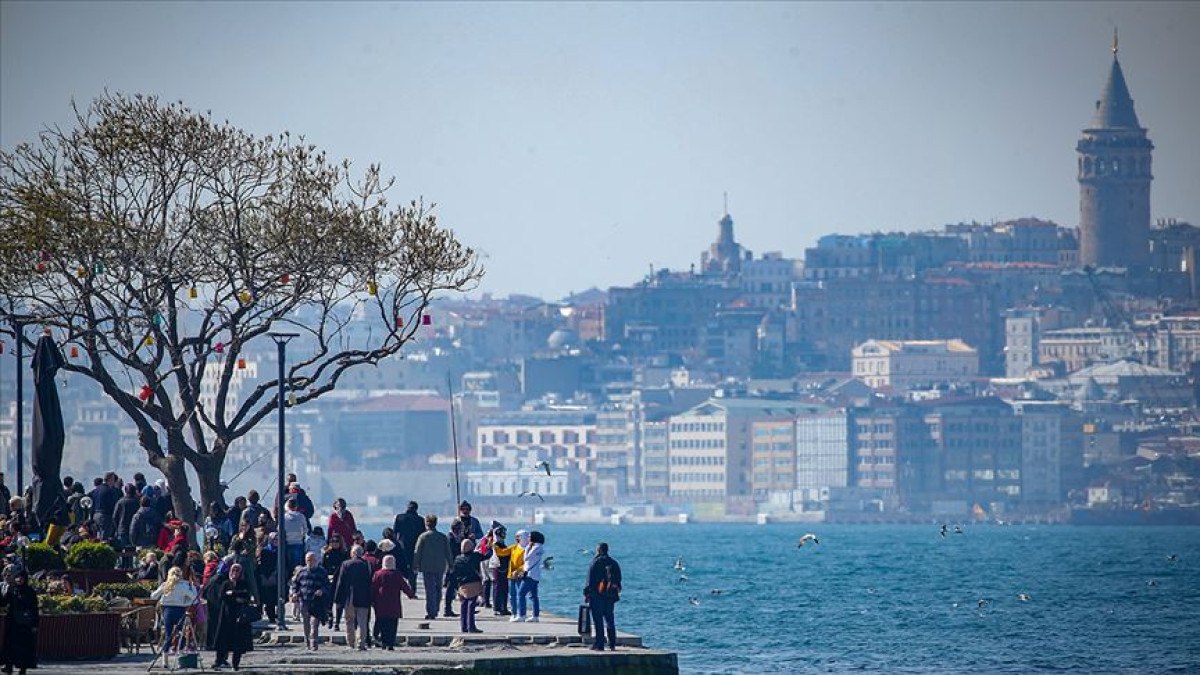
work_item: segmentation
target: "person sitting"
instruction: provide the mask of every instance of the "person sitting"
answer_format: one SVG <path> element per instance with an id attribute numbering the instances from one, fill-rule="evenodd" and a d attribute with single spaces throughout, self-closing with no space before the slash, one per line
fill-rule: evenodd
<path id="1" fill-rule="evenodd" d="M 135 581 L 148 581 L 159 582 L 161 578 L 160 573 L 160 567 L 157 555 L 153 552 L 147 552 L 144 557 L 142 563 L 136 570 L 134 574 Z"/>

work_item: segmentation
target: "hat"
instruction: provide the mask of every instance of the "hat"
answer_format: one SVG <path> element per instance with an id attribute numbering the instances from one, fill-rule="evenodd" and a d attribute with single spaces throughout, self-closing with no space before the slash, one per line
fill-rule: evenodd
<path id="1" fill-rule="evenodd" d="M 288 484 L 288 488 L 289 492 L 298 491 L 300 486 L 299 486 L 298 482 L 292 482 Z"/>
<path id="2" fill-rule="evenodd" d="M 468 501 L 464 500 L 458 505 L 460 510 L 464 508 L 470 509 L 472 508 L 471 504 Z"/>
<path id="3" fill-rule="evenodd" d="M 152 498 L 155 494 L 155 490 L 153 486 L 148 485 L 143 488 L 141 492 L 142 496 Z"/>
<path id="4" fill-rule="evenodd" d="M 389 539 L 383 539 L 378 545 L 379 550 L 385 553 L 392 551 L 395 547 L 395 543 Z"/>

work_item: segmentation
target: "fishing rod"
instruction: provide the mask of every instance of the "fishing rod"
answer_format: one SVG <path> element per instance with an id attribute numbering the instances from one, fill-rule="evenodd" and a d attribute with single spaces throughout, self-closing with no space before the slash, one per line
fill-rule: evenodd
<path id="1" fill-rule="evenodd" d="M 456 425 L 454 407 L 454 394 L 450 374 L 448 371 L 447 376 L 447 382 L 450 401 L 450 417 L 454 458 L 455 490 L 456 497 L 455 500 L 456 505 L 461 503 L 459 471 L 459 459 L 457 441 Z"/>
<path id="2" fill-rule="evenodd" d="M 269 456 L 270 453 L 265 453 L 247 465 L 227 481 L 225 481 L 226 488 L 229 486 L 248 470 L 263 459 Z"/>

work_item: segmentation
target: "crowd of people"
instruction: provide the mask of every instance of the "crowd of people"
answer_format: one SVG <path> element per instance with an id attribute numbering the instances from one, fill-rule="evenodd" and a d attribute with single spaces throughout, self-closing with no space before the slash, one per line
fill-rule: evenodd
<path id="1" fill-rule="evenodd" d="M 30 497 L 11 497 L 0 473 L 0 547 L 8 556 L 0 602 L 21 602 L 29 581 L 17 552 L 34 541 L 43 541 L 65 553 L 81 542 L 107 542 L 120 552 L 118 567 L 128 570 L 131 579 L 158 584 L 151 596 L 162 607 L 163 650 L 173 649 L 186 616 L 191 618 L 206 648 L 216 651 L 215 669 L 229 664 L 237 671 L 242 655 L 251 649 L 251 625 L 264 616 L 272 623 L 278 619 L 281 589 L 292 605 L 293 617 L 301 620 L 308 650 L 318 649 L 321 629 L 340 630 L 344 619 L 348 647 L 394 649 L 403 596 L 415 599 L 420 575 L 426 620 L 458 618 L 462 633 L 479 633 L 475 615 L 484 608 L 512 622 L 539 622 L 539 590 L 545 559 L 545 536 L 539 531 L 517 530 L 509 541 L 507 527 L 493 519 L 486 530 L 465 499 L 444 533 L 435 514 L 419 514 L 419 505 L 412 501 L 376 539 L 365 536 L 343 498 L 336 499 L 324 527 L 316 521 L 315 505 L 292 473 L 288 475 L 281 507 L 267 508 L 256 489 L 235 497 L 228 507 L 218 501 L 179 517 L 164 479 L 150 485 L 140 472 L 128 484 L 112 472 L 95 479 L 91 491 L 69 477 L 62 480 L 65 512 L 44 530 L 29 506 Z M 620 569 L 600 546 L 584 590 L 597 630 L 593 648 L 615 647 L 612 608 L 620 588 Z M 277 539 L 280 517 L 285 538 L 282 547 Z M 286 578 L 278 578 L 280 556 Z M 0 653 L 0 663 L 13 663 Z"/>

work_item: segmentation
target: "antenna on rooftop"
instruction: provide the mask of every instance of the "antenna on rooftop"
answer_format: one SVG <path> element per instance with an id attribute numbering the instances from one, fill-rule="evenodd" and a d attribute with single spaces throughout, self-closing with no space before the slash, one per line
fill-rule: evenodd
<path id="1" fill-rule="evenodd" d="M 726 190 L 723 194 L 723 211 L 724 215 L 728 215 L 728 194 Z"/>

